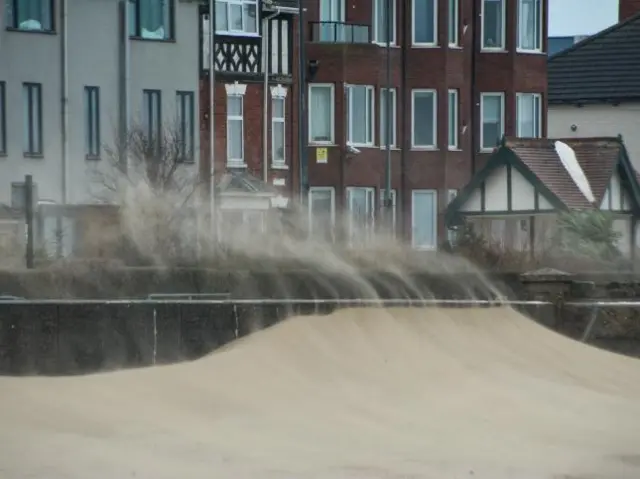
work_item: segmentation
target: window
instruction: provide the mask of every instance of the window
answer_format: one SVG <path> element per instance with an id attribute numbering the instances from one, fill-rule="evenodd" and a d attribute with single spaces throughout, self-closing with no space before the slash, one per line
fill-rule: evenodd
<path id="1" fill-rule="evenodd" d="M 367 243 L 371 239 L 374 232 L 375 220 L 375 189 L 370 187 L 348 187 L 346 190 L 347 204 L 349 215 L 349 224 L 350 246 L 355 246 Z"/>
<path id="2" fill-rule="evenodd" d="M 7 145 L 6 112 L 6 86 L 5 82 L 0 82 L 0 155 L 3 155 L 7 153 Z"/>
<path id="3" fill-rule="evenodd" d="M 437 223 L 438 219 L 437 210 L 437 192 L 434 190 L 412 190 L 412 246 L 417 249 L 437 249 Z"/>
<path id="4" fill-rule="evenodd" d="M 159 40 L 168 40 L 173 38 L 173 0 L 129 0 L 129 34 L 134 37 Z"/>
<path id="5" fill-rule="evenodd" d="M 309 87 L 309 142 L 313 143 L 334 144 L 334 85 L 311 84 Z"/>
<path id="6" fill-rule="evenodd" d="M 53 0 L 5 0 L 5 13 L 7 20 L 7 26 L 11 28 L 27 31 L 53 31 Z"/>
<path id="7" fill-rule="evenodd" d="M 35 83 L 23 83 L 23 105 L 24 111 L 23 144 L 24 153 L 28 155 L 43 155 L 43 142 L 42 101 L 42 85 Z"/>
<path id="8" fill-rule="evenodd" d="M 481 96 L 481 150 L 491 150 L 496 147 L 504 134 L 504 95 L 501 93 L 483 93 Z"/>
<path id="9" fill-rule="evenodd" d="M 449 0 L 448 23 L 448 42 L 450 46 L 457 46 L 459 42 L 459 5 L 458 0 Z"/>
<path id="10" fill-rule="evenodd" d="M 458 90 L 452 89 L 448 91 L 448 149 L 458 149 L 459 118 L 459 111 Z"/>
<path id="11" fill-rule="evenodd" d="M 153 147 L 159 150 L 162 137 L 162 128 L 161 97 L 161 90 L 143 90 L 143 111 L 142 115 L 143 121 L 143 130 L 149 147 Z"/>
<path id="12" fill-rule="evenodd" d="M 230 164 L 244 164 L 244 135 L 243 112 L 243 96 L 237 95 L 229 95 L 227 98 L 227 162 Z"/>
<path id="13" fill-rule="evenodd" d="M 285 165 L 286 161 L 285 152 L 285 139 L 286 135 L 285 126 L 285 105 L 286 99 L 282 96 L 274 96 L 272 99 L 272 161 L 274 165 Z"/>
<path id="14" fill-rule="evenodd" d="M 501 50 L 505 49 L 505 15 L 504 0 L 483 0 L 482 5 L 482 49 L 488 49 Z"/>
<path id="15" fill-rule="evenodd" d="M 257 13 L 258 0 L 216 0 L 215 5 L 216 27 L 216 32 L 220 33 L 235 34 L 258 34 Z"/>
<path id="16" fill-rule="evenodd" d="M 100 157 L 101 150 L 100 127 L 100 100 L 99 87 L 91 86 L 86 86 L 84 90 L 85 133 L 85 152 L 86 158 L 96 159 Z"/>
<path id="17" fill-rule="evenodd" d="M 195 116 L 194 93 L 190 91 L 176 91 L 177 112 L 177 137 L 181 161 L 190 162 L 194 161 L 195 149 L 195 131 L 194 118 Z"/>
<path id="18" fill-rule="evenodd" d="M 396 113 L 397 109 L 396 104 L 396 89 L 394 88 L 390 90 L 390 98 L 391 104 L 390 108 L 391 114 L 387 116 L 387 88 L 380 89 L 380 146 L 383 147 L 387 145 L 387 133 L 389 125 L 391 129 L 390 144 L 392 146 L 396 146 Z"/>
<path id="19" fill-rule="evenodd" d="M 413 10 L 412 14 L 413 22 L 413 45 L 437 45 L 437 0 L 413 0 Z"/>
<path id="20" fill-rule="evenodd" d="M 517 101 L 516 107 L 517 121 L 517 136 L 525 138 L 539 138 L 541 135 L 541 95 L 532 93 L 520 93 L 516 95 Z"/>
<path id="21" fill-rule="evenodd" d="M 391 26 L 390 43 L 395 45 L 396 25 L 396 0 L 374 0 L 373 38 L 373 43 L 386 44 L 388 40 L 387 36 L 388 26 L 387 21 L 390 20 Z M 389 3 L 391 3 L 391 12 L 390 19 L 388 9 Z"/>
<path id="22" fill-rule="evenodd" d="M 542 4 L 541 0 L 518 0 L 518 44 L 517 48 L 521 50 L 542 52 Z"/>
<path id="23" fill-rule="evenodd" d="M 347 37 L 353 35 L 353 27 L 345 25 L 345 0 L 320 0 L 320 41 L 333 42 L 338 42 L 345 41 Z M 367 37 L 366 42 L 370 41 Z M 350 27 L 348 31 L 347 27 Z"/>
<path id="24" fill-rule="evenodd" d="M 390 190 L 391 201 L 391 205 L 392 225 L 393 230 L 395 233 L 396 221 L 397 196 L 395 188 Z M 386 192 L 385 188 L 381 188 L 379 197 L 380 199 L 380 210 L 384 212 L 385 204 L 385 196 Z"/>
<path id="25" fill-rule="evenodd" d="M 348 132 L 347 141 L 351 145 L 369 146 L 373 145 L 374 141 L 373 135 L 374 113 L 374 91 L 373 86 L 347 85 L 347 113 L 348 123 L 347 128 Z"/>
<path id="26" fill-rule="evenodd" d="M 437 109 L 436 94 L 435 90 L 412 90 L 412 148 L 436 148 L 436 113 Z"/>
<path id="27" fill-rule="evenodd" d="M 310 187 L 308 205 L 309 237 L 318 240 L 326 240 L 331 241 L 333 237 L 333 229 L 335 221 L 335 190 L 331 187 Z"/>

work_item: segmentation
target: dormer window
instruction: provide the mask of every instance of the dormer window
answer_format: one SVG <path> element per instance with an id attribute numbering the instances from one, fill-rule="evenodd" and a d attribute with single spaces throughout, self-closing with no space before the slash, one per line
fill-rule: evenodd
<path id="1" fill-rule="evenodd" d="M 258 5 L 258 0 L 217 0 L 215 5 L 216 27 L 216 33 L 220 34 L 241 35 L 258 35 L 258 23 L 257 19 Z"/>

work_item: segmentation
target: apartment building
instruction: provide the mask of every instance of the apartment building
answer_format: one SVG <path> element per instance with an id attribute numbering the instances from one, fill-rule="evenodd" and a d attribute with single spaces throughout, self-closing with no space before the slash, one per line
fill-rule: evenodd
<path id="1" fill-rule="evenodd" d="M 139 127 L 152 134 L 165 126 L 175 128 L 185 145 L 185 168 L 197 170 L 200 157 L 198 128 L 199 94 L 199 62 L 198 3 L 173 0 L 128 0 L 106 1 L 76 0 L 3 0 L 0 40 L 0 204 L 9 207 L 21 202 L 20 194 L 25 175 L 32 174 L 39 201 L 44 204 L 77 206 L 94 203 L 100 186 L 95 184 L 93 172 L 107 164 L 106 148 L 117 149 L 116 141 L 125 131 Z M 67 218 L 68 228 L 74 229 L 73 218 Z M 71 250 L 73 245 L 67 244 L 64 249 Z M 69 233 L 71 243 L 75 235 Z"/>
<path id="2" fill-rule="evenodd" d="M 349 229 L 374 231 L 383 203 L 387 150 L 390 145 L 393 221 L 398 235 L 408 240 L 415 248 L 434 249 L 447 235 L 442 214 L 447 204 L 482 166 L 503 136 L 538 137 L 546 135 L 546 78 L 547 0 L 392 0 L 390 12 L 387 0 L 316 0 L 307 2 L 308 40 L 305 46 L 308 62 L 308 139 L 310 219 L 335 218 L 335 211 L 343 208 L 350 213 Z M 391 109 L 387 111 L 386 94 L 391 95 Z M 390 65 L 390 86 L 387 82 L 387 60 Z M 389 38 L 386 19 L 390 16 L 391 26 Z M 318 222 L 317 228 L 327 228 Z"/>

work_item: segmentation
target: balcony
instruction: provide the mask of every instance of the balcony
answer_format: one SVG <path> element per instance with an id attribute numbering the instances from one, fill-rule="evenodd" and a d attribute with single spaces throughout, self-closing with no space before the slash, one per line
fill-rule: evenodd
<path id="1" fill-rule="evenodd" d="M 328 22 L 309 22 L 311 37 L 311 42 L 320 43 L 347 44 L 366 44 L 371 42 L 371 29 L 369 25 L 340 22 Z"/>

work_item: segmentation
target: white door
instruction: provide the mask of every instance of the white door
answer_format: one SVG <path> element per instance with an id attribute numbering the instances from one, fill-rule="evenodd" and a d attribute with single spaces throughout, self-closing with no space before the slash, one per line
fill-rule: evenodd
<path id="1" fill-rule="evenodd" d="M 437 249 L 437 190 L 412 190 L 412 246 L 417 249 Z"/>
<path id="2" fill-rule="evenodd" d="M 320 5 L 320 41 L 333 42 L 337 42 L 344 41 L 345 35 L 344 29 L 345 15 L 345 0 L 321 0 Z"/>

